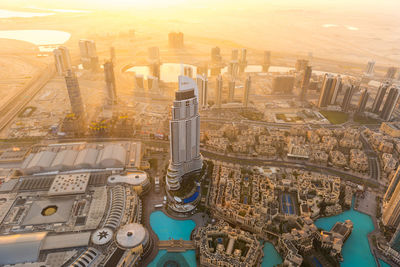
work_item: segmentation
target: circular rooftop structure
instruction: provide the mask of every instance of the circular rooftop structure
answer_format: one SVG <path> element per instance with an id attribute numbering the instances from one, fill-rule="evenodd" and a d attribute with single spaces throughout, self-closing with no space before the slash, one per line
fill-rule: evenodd
<path id="1" fill-rule="evenodd" d="M 143 246 L 148 242 L 149 238 L 149 236 L 147 230 L 140 224 L 134 223 L 129 224 L 125 225 L 119 229 L 116 235 L 116 240 L 119 246 L 123 248 L 134 248 L 140 246 L 138 245 L 143 245 Z"/>
<path id="2" fill-rule="evenodd" d="M 97 245 L 102 245 L 106 244 L 112 239 L 113 235 L 113 231 L 109 228 L 102 228 L 98 229 L 92 234 L 91 239 L 92 242 Z"/>

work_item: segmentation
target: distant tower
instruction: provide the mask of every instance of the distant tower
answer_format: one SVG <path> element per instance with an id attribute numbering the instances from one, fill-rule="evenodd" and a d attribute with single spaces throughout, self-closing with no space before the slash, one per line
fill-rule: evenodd
<path id="1" fill-rule="evenodd" d="M 71 60 L 70 56 L 69 51 L 66 47 L 62 46 L 61 46 L 56 49 L 53 50 L 53 52 L 55 60 L 55 64 L 57 72 L 60 75 L 65 75 L 66 71 L 70 69 L 71 69 Z"/>
<path id="2" fill-rule="evenodd" d="M 312 73 L 312 67 L 308 65 L 304 71 L 302 80 L 301 85 L 301 100 L 305 100 L 306 98 L 308 87 Z"/>
<path id="3" fill-rule="evenodd" d="M 354 85 L 349 85 L 345 93 L 341 107 L 343 112 L 348 112 L 350 108 L 353 95 L 354 95 L 355 87 Z"/>
<path id="4" fill-rule="evenodd" d="M 228 84 L 228 102 L 231 103 L 232 103 L 234 99 L 235 87 L 235 80 L 233 79 L 231 79 Z"/>
<path id="5" fill-rule="evenodd" d="M 76 75 L 73 71 L 69 70 L 68 69 L 65 79 L 69 97 L 71 106 L 71 110 L 73 114 L 77 117 L 83 118 L 85 114 L 84 111 L 84 107 L 82 99 L 79 85 L 78 80 Z"/>
<path id="6" fill-rule="evenodd" d="M 400 181 L 400 166 L 399 166 L 396 171 L 392 178 L 391 177 L 391 181 L 386 191 L 383 199 L 385 202 L 389 201 L 393 194 Z"/>
<path id="7" fill-rule="evenodd" d="M 107 61 L 104 65 L 104 73 L 106 85 L 107 92 L 108 98 L 108 104 L 114 104 L 116 101 L 116 84 L 115 80 L 114 69 L 112 61 Z"/>
<path id="8" fill-rule="evenodd" d="M 190 78 L 193 78 L 193 68 L 189 66 L 184 66 L 184 76 L 186 76 Z"/>
<path id="9" fill-rule="evenodd" d="M 110 47 L 110 58 L 112 63 L 114 64 L 117 62 L 115 62 L 116 60 L 115 49 L 112 45 L 112 47 Z"/>
<path id="10" fill-rule="evenodd" d="M 385 76 L 385 78 L 390 80 L 395 79 L 395 78 L 397 72 L 397 68 L 395 67 L 389 67 Z"/>
<path id="11" fill-rule="evenodd" d="M 188 77 L 183 76 L 179 76 L 179 90 L 175 94 L 175 98 L 172 109 L 172 119 L 170 122 L 170 148 L 171 158 L 166 177 L 166 183 L 168 190 L 180 190 L 180 184 L 184 175 L 202 169 L 202 159 L 200 153 L 200 119 L 198 111 L 197 92 L 197 87 L 195 82 Z"/>
<path id="12" fill-rule="evenodd" d="M 295 67 L 296 71 L 301 71 L 305 70 L 309 63 L 308 60 L 302 59 L 298 59 L 296 62 Z"/>
<path id="13" fill-rule="evenodd" d="M 374 72 L 375 61 L 371 60 L 369 61 L 368 61 L 365 73 L 367 74 L 365 75 L 371 76 L 375 73 Z"/>
<path id="14" fill-rule="evenodd" d="M 387 90 L 390 85 L 388 84 L 390 83 L 382 83 L 379 88 L 376 96 L 373 103 L 372 108 L 372 112 L 378 114 L 379 114 L 381 105 L 382 105 L 383 101 L 384 98 Z"/>
<path id="15" fill-rule="evenodd" d="M 215 103 L 217 108 L 221 108 L 222 104 L 222 94 L 223 84 L 223 80 L 221 75 L 219 75 L 216 80 Z"/>
<path id="16" fill-rule="evenodd" d="M 231 62 L 230 60 L 228 67 L 228 71 L 229 75 L 233 78 L 236 78 L 238 74 L 239 68 L 238 62 L 233 60 Z"/>
<path id="17" fill-rule="evenodd" d="M 150 74 L 147 78 L 147 86 L 148 90 L 153 92 L 157 92 L 159 91 L 159 87 L 158 78 L 153 76 L 150 76 Z"/>
<path id="18" fill-rule="evenodd" d="M 365 110 L 365 108 L 369 98 L 369 94 L 367 89 L 365 89 L 360 96 L 360 97 L 357 107 L 357 113 L 363 113 Z"/>
<path id="19" fill-rule="evenodd" d="M 318 108 L 325 107 L 330 103 L 331 90 L 334 79 L 332 75 L 328 74 L 325 74 L 324 77 L 320 95 L 318 103 Z"/>
<path id="20" fill-rule="evenodd" d="M 382 221 L 384 225 L 392 227 L 398 227 L 400 224 L 400 193 L 399 172 L 399 168 L 398 168 L 385 194 L 384 199 L 383 208 Z"/>
<path id="21" fill-rule="evenodd" d="M 245 82 L 244 92 L 243 97 L 243 107 L 247 108 L 249 104 L 249 99 L 251 87 L 251 78 L 252 77 L 248 76 Z"/>
<path id="22" fill-rule="evenodd" d="M 239 54 L 238 49 L 232 49 L 231 56 L 231 60 L 235 61 L 239 60 L 238 59 Z"/>
<path id="23" fill-rule="evenodd" d="M 269 68 L 271 64 L 271 52 L 269 51 L 264 51 L 263 63 L 262 68 L 262 72 L 268 72 Z"/>
<path id="24" fill-rule="evenodd" d="M 83 67 L 86 69 L 90 69 L 93 71 L 97 71 L 99 66 L 98 67 L 99 62 L 96 49 L 96 45 L 94 41 L 92 40 L 86 40 L 82 39 L 79 41 L 80 55 Z"/>
<path id="25" fill-rule="evenodd" d="M 391 118 L 397 104 L 400 94 L 400 89 L 396 87 L 392 87 L 389 92 L 385 102 L 382 110 L 380 116 L 384 121 L 389 121 Z"/>
<path id="26" fill-rule="evenodd" d="M 219 47 L 215 47 L 211 49 L 211 59 L 212 63 L 218 63 L 222 61 L 221 52 L 220 54 L 220 49 Z"/>
<path id="27" fill-rule="evenodd" d="M 207 108 L 208 98 L 208 80 L 206 75 L 197 75 L 196 81 L 199 94 L 198 99 L 199 97 L 199 105 L 201 109 L 205 109 Z"/>
<path id="28" fill-rule="evenodd" d="M 247 49 L 242 47 L 241 52 L 239 63 L 239 73 L 244 73 L 247 66 Z"/>
<path id="29" fill-rule="evenodd" d="M 135 85 L 135 89 L 139 90 L 143 90 L 144 88 L 144 76 L 140 74 L 135 74 L 134 81 Z"/>
<path id="30" fill-rule="evenodd" d="M 337 98 L 340 94 L 342 89 L 343 84 L 342 83 L 342 79 L 340 75 L 339 75 L 335 77 L 333 83 L 332 82 L 332 87 L 330 91 L 330 103 L 331 105 L 335 105 L 337 100 Z"/>

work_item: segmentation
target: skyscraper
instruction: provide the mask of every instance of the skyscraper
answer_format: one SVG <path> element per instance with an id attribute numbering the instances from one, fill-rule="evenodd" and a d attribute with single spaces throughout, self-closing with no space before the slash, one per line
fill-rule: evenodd
<path id="1" fill-rule="evenodd" d="M 332 88 L 330 90 L 330 103 L 331 105 L 335 105 L 337 101 L 337 98 L 340 94 L 342 89 L 343 84 L 342 83 L 342 79 L 340 75 L 337 75 L 334 79 L 332 84 Z"/>
<path id="2" fill-rule="evenodd" d="M 159 91 L 159 87 L 158 78 L 150 75 L 148 76 L 147 77 L 147 86 L 148 90 L 153 92 L 157 92 Z"/>
<path id="3" fill-rule="evenodd" d="M 397 87 L 392 87 L 389 92 L 385 102 L 382 110 L 380 116 L 383 120 L 388 121 L 391 119 L 393 112 L 395 109 L 396 105 L 397 105 L 400 94 L 400 89 Z"/>
<path id="4" fill-rule="evenodd" d="M 199 94 L 199 105 L 201 109 L 203 109 L 207 108 L 208 98 L 208 80 L 206 75 L 197 75 L 196 81 Z"/>
<path id="5" fill-rule="evenodd" d="M 184 47 L 184 34 L 181 32 L 170 32 L 168 35 L 168 40 L 169 48 L 179 49 Z"/>
<path id="6" fill-rule="evenodd" d="M 398 169 L 391 182 L 388 188 L 384 197 L 382 220 L 384 225 L 392 227 L 398 227 L 400 223 L 400 187 Z"/>
<path id="7" fill-rule="evenodd" d="M 77 117 L 83 118 L 85 114 L 84 113 L 84 107 L 82 99 L 79 85 L 78 80 L 76 75 L 72 70 L 68 70 L 65 79 L 69 97 L 71 106 L 71 110 L 73 114 Z"/>
<path id="8" fill-rule="evenodd" d="M 231 60 L 229 63 L 228 67 L 228 71 L 229 75 L 233 78 L 236 78 L 238 74 L 239 68 L 238 62 L 234 60 Z"/>
<path id="9" fill-rule="evenodd" d="M 351 86 L 348 86 L 343 99 L 341 107 L 343 112 L 348 112 L 350 108 L 352 99 L 353 96 L 355 91 L 355 86 L 353 85 L 349 85 Z"/>
<path id="10" fill-rule="evenodd" d="M 197 88 L 195 81 L 186 76 L 179 76 L 179 89 L 175 94 L 175 98 L 172 109 L 172 119 L 170 122 L 170 149 L 171 157 L 166 178 L 166 183 L 168 190 L 179 190 L 182 177 L 189 173 L 202 169 L 202 159 L 200 153 L 200 119 L 198 111 Z"/>
<path id="11" fill-rule="evenodd" d="M 139 74 L 135 74 L 135 75 L 134 79 L 135 89 L 139 90 L 143 90 L 144 88 L 144 79 L 143 75 Z"/>
<path id="12" fill-rule="evenodd" d="M 262 68 L 262 72 L 268 72 L 269 68 L 271 64 L 271 52 L 269 51 L 264 51 L 263 61 Z"/>
<path id="13" fill-rule="evenodd" d="M 296 62 L 295 67 L 296 71 L 301 71 L 305 70 L 308 65 L 309 61 L 308 63 L 308 60 L 302 59 L 298 59 Z"/>
<path id="14" fill-rule="evenodd" d="M 320 108 L 322 107 L 326 107 L 329 103 L 330 105 L 330 100 L 332 85 L 334 81 L 334 80 L 333 76 L 329 74 L 325 74 L 324 77 L 323 81 L 320 95 L 318 103 L 318 107 Z"/>
<path id="15" fill-rule="evenodd" d="M 252 77 L 248 76 L 245 82 L 244 92 L 243 97 L 243 107 L 247 108 L 249 104 L 249 99 L 251 87 L 251 78 Z"/>
<path id="16" fill-rule="evenodd" d="M 193 68 L 190 66 L 184 66 L 184 76 L 188 76 L 189 78 L 193 78 Z"/>
<path id="17" fill-rule="evenodd" d="M 211 49 L 211 59 L 212 63 L 217 63 L 221 62 L 222 58 L 221 56 L 220 49 L 219 47 L 215 47 Z"/>
<path id="18" fill-rule="evenodd" d="M 370 60 L 367 64 L 365 73 L 370 76 L 371 75 L 375 74 L 374 73 L 374 71 L 375 61 L 371 60 Z"/>
<path id="19" fill-rule="evenodd" d="M 369 94 L 367 89 L 366 89 L 361 93 L 357 107 L 357 113 L 363 113 L 365 110 L 365 108 L 369 98 Z"/>
<path id="20" fill-rule="evenodd" d="M 396 74 L 397 72 L 397 68 L 395 67 L 389 67 L 385 76 L 386 79 L 391 79 L 389 80 L 395 79 Z"/>
<path id="21" fill-rule="evenodd" d="M 114 104 L 116 101 L 116 85 L 115 78 L 114 69 L 112 61 L 107 61 L 104 65 L 104 73 L 106 85 L 107 92 L 108 98 L 108 104 Z"/>
<path id="22" fill-rule="evenodd" d="M 239 63 L 239 73 L 244 73 L 247 66 L 247 49 L 242 47 L 241 52 Z"/>
<path id="23" fill-rule="evenodd" d="M 63 75 L 65 74 L 67 70 L 71 69 L 71 60 L 70 56 L 69 51 L 66 47 L 62 46 L 61 46 L 56 49 L 53 50 L 54 57 L 55 61 L 55 64 L 57 72 L 59 75 Z"/>
<path id="24" fill-rule="evenodd" d="M 382 105 L 383 100 L 387 90 L 389 86 L 389 83 L 382 83 L 379 88 L 376 96 L 373 103 L 372 108 L 372 112 L 378 114 L 379 114 L 381 105 Z"/>
<path id="25" fill-rule="evenodd" d="M 223 80 L 221 75 L 218 75 L 216 79 L 216 83 L 215 98 L 215 104 L 217 108 L 221 108 L 222 104 L 222 94 L 223 84 Z"/>
<path id="26" fill-rule="evenodd" d="M 234 99 L 235 87 L 235 80 L 231 79 L 228 84 L 228 102 L 231 103 L 232 103 Z"/>
<path id="27" fill-rule="evenodd" d="M 308 65 L 304 71 L 302 80 L 301 85 L 301 99 L 304 100 L 305 100 L 308 88 L 309 83 L 312 73 L 312 67 Z"/>
<path id="28" fill-rule="evenodd" d="M 89 40 L 81 39 L 79 42 L 80 56 L 82 63 L 83 67 L 86 69 L 90 69 L 94 71 L 98 70 L 98 65 L 99 63 L 96 49 L 96 45 L 94 41 L 93 40 Z"/>
<path id="29" fill-rule="evenodd" d="M 238 59 L 239 54 L 238 49 L 232 49 L 231 56 L 231 60 L 233 61 L 237 61 Z"/>

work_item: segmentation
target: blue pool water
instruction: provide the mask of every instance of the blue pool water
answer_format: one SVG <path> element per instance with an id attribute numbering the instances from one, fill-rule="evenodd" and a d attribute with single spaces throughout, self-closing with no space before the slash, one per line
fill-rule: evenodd
<path id="1" fill-rule="evenodd" d="M 193 220 L 176 220 L 172 219 L 166 215 L 161 211 L 154 211 L 150 216 L 150 224 L 153 230 L 157 235 L 160 240 L 168 240 L 172 238 L 176 240 L 181 239 L 186 240 L 190 240 L 190 235 L 192 231 L 196 225 Z M 180 266 L 185 267 L 189 267 L 196 266 L 196 258 L 194 250 L 190 250 L 183 253 L 172 253 L 165 250 L 160 250 L 156 257 L 149 265 L 149 267 L 158 267 L 164 266 L 164 264 L 171 260 L 176 261 Z"/>
<path id="2" fill-rule="evenodd" d="M 370 216 L 364 214 L 356 211 L 352 207 L 351 210 L 346 211 L 336 216 L 325 218 L 318 219 L 315 223 L 316 226 L 325 230 L 330 230 L 336 222 L 340 221 L 342 222 L 349 219 L 353 222 L 354 226 L 351 236 L 347 240 L 342 250 L 343 260 L 340 266 L 355 266 L 372 267 L 376 266 L 374 258 L 370 250 L 367 235 L 374 230 L 374 226 Z"/>
<path id="3" fill-rule="evenodd" d="M 263 250 L 264 254 L 264 257 L 261 266 L 264 267 L 272 267 L 282 263 L 282 259 L 281 257 L 273 245 L 274 244 L 268 243 L 270 242 L 265 242 Z"/>
<path id="4" fill-rule="evenodd" d="M 392 267 L 390 265 L 383 261 L 384 260 L 379 259 L 379 264 L 380 262 L 381 267 Z"/>

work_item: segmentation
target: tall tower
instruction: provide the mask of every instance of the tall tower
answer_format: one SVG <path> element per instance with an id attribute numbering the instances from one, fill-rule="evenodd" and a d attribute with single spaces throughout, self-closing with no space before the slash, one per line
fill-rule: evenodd
<path id="1" fill-rule="evenodd" d="M 399 166 L 396 171 L 392 178 L 390 183 L 388 187 L 384 196 L 383 200 L 387 202 L 388 201 L 389 201 L 393 194 L 393 193 L 395 190 L 400 181 L 400 166 Z"/>
<path id="2" fill-rule="evenodd" d="M 238 49 L 232 49 L 231 56 L 231 60 L 236 61 L 238 60 L 238 56 L 239 54 Z"/>
<path id="3" fill-rule="evenodd" d="M 222 94 L 223 84 L 223 80 L 221 75 L 218 75 L 216 81 L 215 99 L 215 103 L 217 108 L 221 108 L 222 104 Z"/>
<path id="4" fill-rule="evenodd" d="M 268 72 L 269 68 L 271 64 L 271 52 L 269 51 L 264 51 L 263 62 L 262 68 L 262 72 Z"/>
<path id="5" fill-rule="evenodd" d="M 83 118 L 85 114 L 84 113 L 84 107 L 82 99 L 79 85 L 78 80 L 75 73 L 73 71 L 69 70 L 68 69 L 65 79 L 69 97 L 71 106 L 71 111 L 78 117 Z"/>
<path id="6" fill-rule="evenodd" d="M 385 102 L 382 110 L 380 116 L 383 120 L 388 121 L 391 119 L 393 112 L 397 104 L 400 94 L 400 89 L 396 87 L 392 87 L 390 90 Z"/>
<path id="7" fill-rule="evenodd" d="M 400 224 L 400 187 L 398 169 L 391 182 L 385 194 L 384 198 L 383 209 L 382 220 L 384 225 L 392 227 L 398 227 Z"/>
<path id="8" fill-rule="evenodd" d="M 239 62 L 239 73 L 244 73 L 247 66 L 247 50 L 246 48 L 242 48 Z"/>
<path id="9" fill-rule="evenodd" d="M 363 113 L 365 110 L 365 108 L 369 98 L 369 94 L 367 89 L 365 89 L 360 96 L 360 97 L 357 107 L 357 113 Z"/>
<path id="10" fill-rule="evenodd" d="M 305 100 L 308 88 L 309 83 L 312 73 L 312 68 L 311 66 L 307 66 L 304 71 L 304 72 L 301 84 L 301 100 Z"/>
<path id="11" fill-rule="evenodd" d="M 325 107 L 330 103 L 331 90 L 332 86 L 334 80 L 332 75 L 328 74 L 325 74 L 324 77 L 320 95 L 318 103 L 318 108 Z"/>
<path id="12" fill-rule="evenodd" d="M 80 41 L 79 39 L 80 56 L 83 66 L 86 69 L 90 69 L 94 71 L 98 70 L 98 63 L 99 63 L 96 49 L 96 45 L 94 41 L 93 40 L 89 40 L 81 39 Z"/>
<path id="13" fill-rule="evenodd" d="M 67 70 L 71 69 L 71 60 L 70 56 L 69 51 L 66 47 L 62 46 L 61 46 L 56 49 L 53 50 L 54 57 L 55 61 L 55 64 L 57 72 L 59 75 L 63 75 L 65 74 Z"/>
<path id="14" fill-rule="evenodd" d="M 114 69 L 112 61 L 107 61 L 104 65 L 104 73 L 106 85 L 107 92 L 108 98 L 108 104 L 114 104 L 116 101 L 116 85 L 115 78 Z"/>
<path id="15" fill-rule="evenodd" d="M 232 103 L 234 99 L 235 87 L 235 80 L 233 79 L 231 79 L 228 84 L 228 102 L 231 103 Z"/>
<path id="16" fill-rule="evenodd" d="M 389 67 L 385 76 L 385 78 L 391 80 L 395 78 L 397 72 L 397 68 L 395 67 Z"/>
<path id="17" fill-rule="evenodd" d="M 343 109 L 341 110 L 347 113 L 350 107 L 353 95 L 355 90 L 355 86 L 354 85 L 350 85 L 347 89 L 344 96 L 341 108 Z"/>
<path id="18" fill-rule="evenodd" d="M 374 71 L 375 61 L 371 60 L 367 63 L 365 74 L 370 76 L 374 74 Z"/>
<path id="19" fill-rule="evenodd" d="M 172 191 L 180 189 L 180 184 L 184 175 L 202 169 L 202 159 L 200 153 L 200 119 L 198 111 L 197 88 L 195 81 L 185 76 L 179 76 L 179 89 L 175 94 L 175 98 L 172 109 L 172 119 L 170 122 L 170 149 L 171 157 L 166 178 L 167 189 Z"/>
<path id="20" fill-rule="evenodd" d="M 372 108 L 372 112 L 378 114 L 379 114 L 380 108 L 382 104 L 384 97 L 389 86 L 389 83 L 383 83 L 385 84 L 381 84 L 379 88 L 376 96 L 373 103 Z"/>
<path id="21" fill-rule="evenodd" d="M 208 80 L 206 75 L 197 75 L 196 81 L 199 94 L 198 99 L 199 97 L 199 105 L 201 109 L 205 109 L 207 108 L 208 98 Z"/>
<path id="22" fill-rule="evenodd" d="M 251 87 L 251 78 L 252 77 L 248 76 L 245 82 L 245 85 L 243 97 L 243 107 L 247 108 L 249 103 L 249 99 Z"/>
<path id="23" fill-rule="evenodd" d="M 337 100 L 337 98 L 341 92 L 343 84 L 342 83 L 342 79 L 340 75 L 339 75 L 335 77 L 330 92 L 331 97 L 330 98 L 330 103 L 331 105 L 335 105 Z"/>

